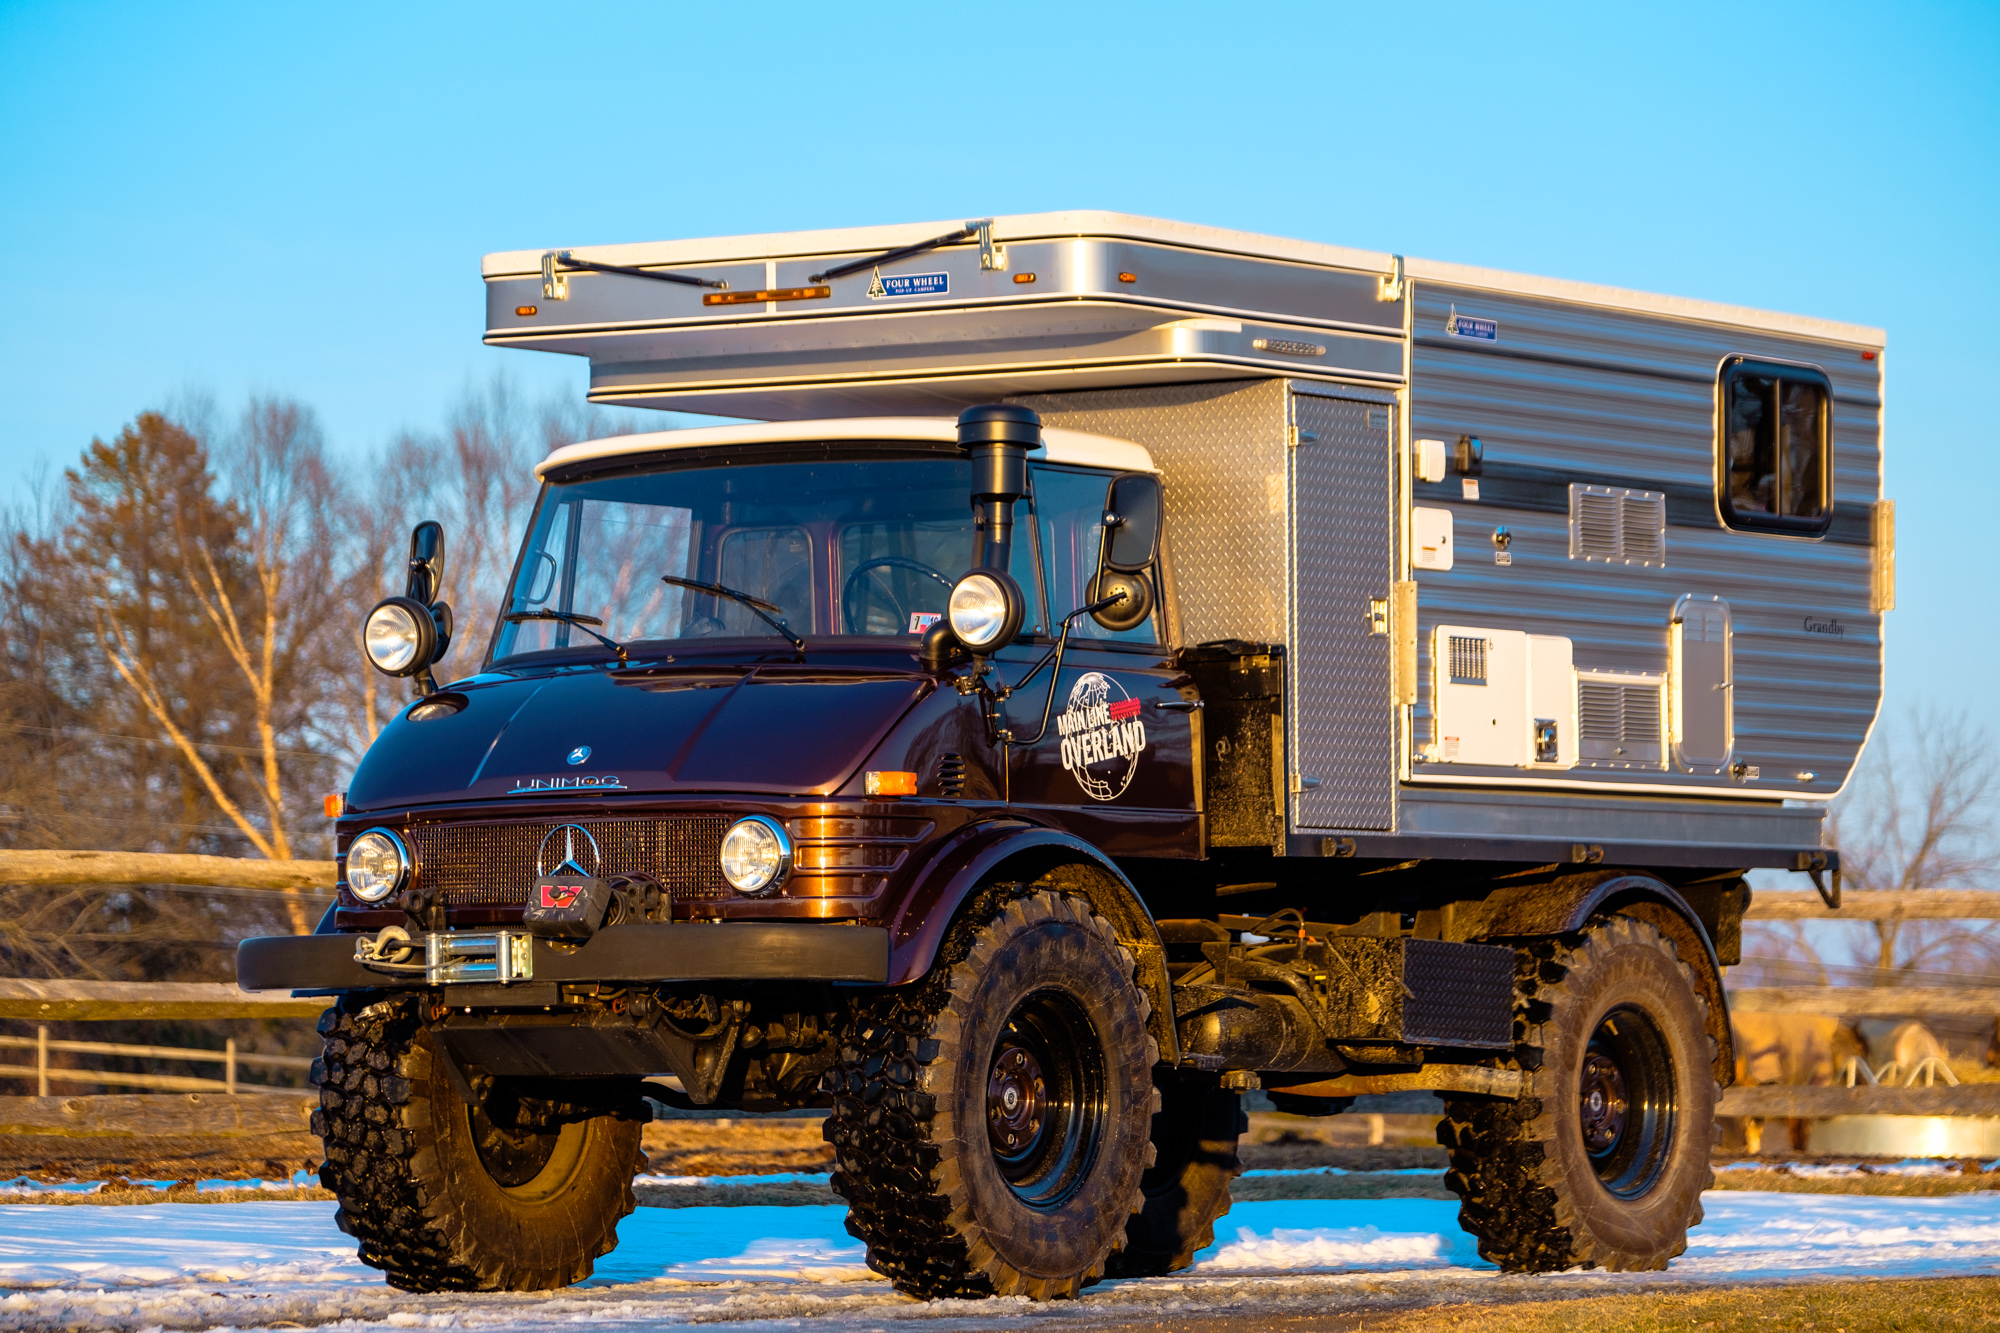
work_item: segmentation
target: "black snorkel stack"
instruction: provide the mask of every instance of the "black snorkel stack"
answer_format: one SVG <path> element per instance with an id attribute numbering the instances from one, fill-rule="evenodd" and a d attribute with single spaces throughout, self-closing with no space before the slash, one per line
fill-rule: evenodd
<path id="1" fill-rule="evenodd" d="M 1026 610 L 1026 596 L 1008 572 L 1013 542 L 1015 503 L 1027 494 L 1027 456 L 1043 446 L 1041 420 L 1033 410 L 1016 405 L 986 404 L 964 409 L 957 421 L 957 443 L 972 461 L 971 501 L 974 515 L 973 568 L 954 585 L 946 616 L 925 633 L 920 657 L 929 669 L 943 669 L 956 654 L 968 652 L 982 659 L 1017 636 Z"/>

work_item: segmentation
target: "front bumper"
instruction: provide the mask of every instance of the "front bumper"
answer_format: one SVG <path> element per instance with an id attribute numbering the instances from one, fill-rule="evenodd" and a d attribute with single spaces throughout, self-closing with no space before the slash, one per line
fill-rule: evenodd
<path id="1" fill-rule="evenodd" d="M 585 984 L 755 980 L 879 983 L 887 980 L 890 954 L 889 932 L 883 928 L 835 924 L 767 923 L 629 924 L 606 927 L 582 945 L 563 945 L 539 938 L 525 939 L 529 966 L 520 970 L 521 980 Z M 329 991 L 421 988 L 431 984 L 422 973 L 383 974 L 356 961 L 356 934 L 254 937 L 239 943 L 236 978 L 240 989 Z"/>

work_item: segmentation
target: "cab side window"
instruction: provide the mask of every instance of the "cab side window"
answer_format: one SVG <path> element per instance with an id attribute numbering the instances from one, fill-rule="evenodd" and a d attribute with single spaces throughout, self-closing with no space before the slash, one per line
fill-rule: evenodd
<path id="1" fill-rule="evenodd" d="M 1047 579 L 1051 634 L 1058 632 L 1060 618 L 1088 601 L 1088 587 L 1098 571 L 1103 531 L 1104 506 L 1112 474 L 1043 465 L 1033 467 L 1034 511 Z M 1141 625 L 1123 632 L 1108 631 L 1086 615 L 1071 622 L 1071 641 L 1080 639 L 1147 644 L 1160 642 L 1158 599 L 1156 595 L 1154 615 Z M 1148 574 L 1158 587 L 1156 570 Z"/>
<path id="2" fill-rule="evenodd" d="M 1724 362 L 1720 374 L 1719 501 L 1726 524 L 1737 529 L 1816 535 L 1827 530 L 1830 512 L 1831 393 L 1827 376 L 1813 369 L 1733 357 Z"/>

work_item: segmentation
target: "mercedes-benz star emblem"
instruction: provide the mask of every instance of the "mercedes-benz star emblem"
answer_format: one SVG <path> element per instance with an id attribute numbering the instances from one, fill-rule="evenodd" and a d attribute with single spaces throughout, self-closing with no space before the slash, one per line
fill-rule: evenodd
<path id="1" fill-rule="evenodd" d="M 586 828 L 574 824 L 564 824 L 551 829 L 538 846 L 535 872 L 538 877 L 566 871 L 589 877 L 597 876 L 601 867 L 601 852 L 596 841 Z"/>
<path id="2" fill-rule="evenodd" d="M 588 745 L 580 745 L 571 750 L 565 759 L 570 766 L 579 765 L 587 761 L 592 751 Z"/>

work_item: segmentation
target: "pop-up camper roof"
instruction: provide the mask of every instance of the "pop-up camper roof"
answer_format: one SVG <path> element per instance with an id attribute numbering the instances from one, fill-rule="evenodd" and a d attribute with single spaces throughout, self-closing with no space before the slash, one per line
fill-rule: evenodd
<path id="1" fill-rule="evenodd" d="M 593 401 L 782 419 L 874 413 L 936 413 L 1015 394 L 1278 376 L 1396 385 L 1406 380 L 1411 281 L 1728 326 L 1768 335 L 1880 348 L 1881 330 L 1822 320 L 1106 212 L 1067 213 L 492 254 L 482 264 L 488 295 L 487 343 L 588 356 Z"/>

